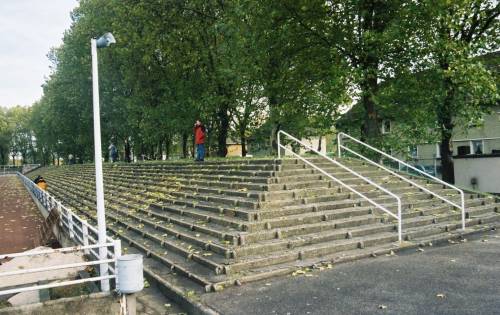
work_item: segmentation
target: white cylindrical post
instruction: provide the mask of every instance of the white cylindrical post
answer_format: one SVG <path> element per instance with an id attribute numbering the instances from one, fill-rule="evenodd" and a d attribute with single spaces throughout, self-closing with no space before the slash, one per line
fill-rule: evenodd
<path id="1" fill-rule="evenodd" d="M 106 230 L 105 213 L 104 200 L 103 177 L 102 163 L 101 140 L 100 117 L 99 92 L 98 77 L 98 69 L 97 50 L 96 39 L 91 39 L 92 69 L 93 97 L 93 110 L 94 132 L 95 160 L 95 167 L 96 177 L 95 175 L 96 189 L 97 217 L 98 229 L 98 241 L 100 245 L 104 245 L 106 242 Z M 109 279 L 101 280 L 101 291 L 106 292 L 110 291 Z M 99 248 L 100 261 L 107 259 L 107 248 L 103 246 Z M 108 276 L 108 264 L 106 263 L 100 265 L 100 276 Z"/>

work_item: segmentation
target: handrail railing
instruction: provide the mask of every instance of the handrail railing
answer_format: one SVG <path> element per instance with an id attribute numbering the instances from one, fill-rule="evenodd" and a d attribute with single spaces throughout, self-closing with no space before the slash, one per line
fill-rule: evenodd
<path id="1" fill-rule="evenodd" d="M 15 174 L 19 171 L 22 170 L 22 166 L 10 165 L 0 165 L 0 175 Z"/>
<path id="2" fill-rule="evenodd" d="M 22 173 L 25 173 L 30 171 L 40 166 L 40 164 L 24 164 L 20 165 L 0 165 L 0 175 L 12 174 L 16 174 L 18 171 L 22 171 Z"/>
<path id="3" fill-rule="evenodd" d="M 106 272 L 96 277 L 74 280 L 68 280 L 41 285 L 34 285 L 26 287 L 19 287 L 6 290 L 0 291 L 0 296 L 28 291 L 62 286 L 80 283 L 97 281 L 106 282 L 104 286 L 109 288 L 109 279 L 115 279 L 115 284 L 118 288 L 118 282 L 116 266 L 117 259 L 121 256 L 121 242 L 112 238 L 107 236 L 105 244 L 99 244 L 97 240 L 98 230 L 76 215 L 47 192 L 41 189 L 28 178 L 20 173 L 17 173 L 26 187 L 48 212 L 58 210 L 60 219 L 59 222 L 60 227 L 64 229 L 72 240 L 79 245 L 70 247 L 0 255 L 0 260 L 7 258 L 42 255 L 59 252 L 68 252 L 83 251 L 86 255 L 90 255 L 93 260 L 77 263 L 34 268 L 4 272 L 0 273 L 0 278 L 8 276 L 38 272 L 87 266 L 98 265 L 107 265 Z M 111 248 L 107 252 L 107 259 L 100 259 L 100 254 L 95 250 L 101 248 Z M 114 264 L 114 267 L 109 266 L 110 263 Z"/>
<path id="4" fill-rule="evenodd" d="M 465 229 L 465 196 L 463 190 L 423 171 L 382 151 L 351 136 L 340 131 L 337 136 L 338 155 L 340 159 L 342 155 L 342 149 L 343 149 L 368 162 L 371 164 L 376 166 L 407 182 L 453 206 L 461 210 L 462 229 Z M 384 166 L 349 148 L 342 144 L 342 141 L 344 137 L 349 139 L 396 162 L 398 162 L 398 170 L 402 164 L 403 165 L 422 175 L 431 179 L 460 193 L 461 201 L 461 205 L 447 199 L 404 176 Z"/>
<path id="5" fill-rule="evenodd" d="M 282 130 L 280 130 L 277 135 L 278 153 L 278 157 L 281 158 L 281 147 L 302 161 L 339 184 L 348 189 L 368 202 L 378 208 L 387 213 L 394 218 L 398 220 L 398 239 L 400 243 L 402 240 L 402 216 L 401 211 L 402 207 L 401 198 L 383 187 L 337 161 L 316 150 L 293 136 Z M 311 151 L 317 154 L 323 158 L 345 170 L 375 187 L 380 190 L 393 197 L 397 200 L 397 208 L 398 206 L 397 214 L 395 214 L 382 205 L 373 200 L 342 181 L 301 156 L 285 146 L 281 144 L 281 134 L 282 134 Z"/>

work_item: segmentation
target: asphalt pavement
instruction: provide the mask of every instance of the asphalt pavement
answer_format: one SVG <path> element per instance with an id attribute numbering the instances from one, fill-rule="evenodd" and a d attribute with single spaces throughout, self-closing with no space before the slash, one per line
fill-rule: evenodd
<path id="1" fill-rule="evenodd" d="M 476 239 L 440 247 L 427 247 L 422 251 L 413 250 L 392 256 L 384 256 L 331 266 L 331 270 L 327 268 L 254 283 L 203 296 L 203 302 L 224 315 L 239 314 L 288 314 L 326 314 L 330 315 L 341 314 L 403 314 L 496 315 L 500 314 L 500 234 L 493 231 Z"/>

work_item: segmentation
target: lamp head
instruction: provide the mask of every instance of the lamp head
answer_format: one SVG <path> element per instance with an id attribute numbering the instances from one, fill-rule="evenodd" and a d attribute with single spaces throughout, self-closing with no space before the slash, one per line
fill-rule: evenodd
<path id="1" fill-rule="evenodd" d="M 113 35 L 109 32 L 106 33 L 96 40 L 96 44 L 97 48 L 102 48 L 110 46 L 112 44 L 116 43 L 116 41 Z"/>

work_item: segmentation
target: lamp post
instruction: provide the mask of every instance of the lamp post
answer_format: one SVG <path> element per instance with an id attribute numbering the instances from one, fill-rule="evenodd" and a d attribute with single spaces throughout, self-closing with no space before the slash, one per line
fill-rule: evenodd
<path id="1" fill-rule="evenodd" d="M 102 163 L 101 140 L 100 115 L 99 94 L 98 71 L 97 48 L 104 48 L 116 42 L 115 39 L 111 33 L 106 33 L 98 39 L 92 38 L 91 41 L 92 68 L 93 98 L 94 141 L 95 151 L 95 172 L 97 213 L 98 233 L 98 241 L 100 245 L 106 244 L 106 226 L 104 200 L 103 177 Z M 104 293 L 110 290 L 109 279 L 101 279 L 101 289 Z M 103 262 L 100 266 L 100 277 L 108 276 L 108 264 Z M 99 259 L 103 260 L 107 259 L 107 247 L 99 247 Z"/>

